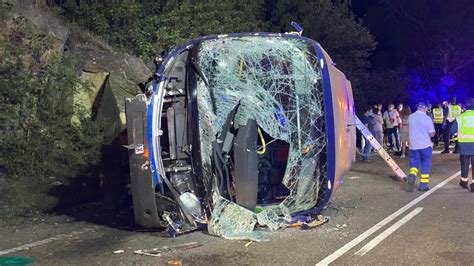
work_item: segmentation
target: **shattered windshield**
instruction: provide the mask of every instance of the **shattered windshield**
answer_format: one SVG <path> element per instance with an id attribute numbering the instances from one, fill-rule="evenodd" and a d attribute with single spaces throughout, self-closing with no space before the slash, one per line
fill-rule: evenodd
<path id="1" fill-rule="evenodd" d="M 326 176 L 326 137 L 320 63 L 310 43 L 302 39 L 273 36 L 247 36 L 245 37 L 228 37 L 202 41 L 198 48 L 196 63 L 202 73 L 197 79 L 197 96 L 199 115 L 199 126 L 204 179 L 205 185 L 214 189 L 207 192 L 212 195 L 214 207 L 209 224 L 209 233 L 229 238 L 262 239 L 261 235 L 253 232 L 255 224 L 266 225 L 272 230 L 283 227 L 292 220 L 289 214 L 314 208 L 324 193 L 322 188 L 329 186 Z M 281 183 L 289 190 L 288 195 L 277 204 L 270 206 L 263 206 L 258 214 L 239 205 L 223 197 L 212 182 L 214 174 L 212 168 L 212 144 L 220 134 L 229 115 L 235 109 L 234 127 L 245 126 L 250 119 L 255 120 L 259 128 L 273 139 L 285 142 L 289 145 L 288 158 Z"/>

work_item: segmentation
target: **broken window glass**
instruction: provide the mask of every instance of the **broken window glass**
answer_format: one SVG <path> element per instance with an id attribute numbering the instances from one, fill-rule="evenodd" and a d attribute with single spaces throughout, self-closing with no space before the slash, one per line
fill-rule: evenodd
<path id="1" fill-rule="evenodd" d="M 214 195 L 213 200 L 214 205 L 208 227 L 211 234 L 233 239 L 237 238 L 244 239 L 266 238 L 262 235 L 251 235 L 256 224 L 265 225 L 272 230 L 284 227 L 292 220 L 290 214 L 314 208 L 323 194 L 326 183 L 326 140 L 323 97 L 320 64 L 310 43 L 302 39 L 276 36 L 245 36 L 243 37 L 228 37 L 206 40 L 200 43 L 195 63 L 202 73 L 197 79 L 197 96 L 199 116 L 199 127 L 205 187 L 212 188 L 208 193 Z M 233 127 L 243 127 L 251 120 L 256 121 L 258 127 L 274 141 L 285 143 L 289 146 L 288 157 L 281 183 L 290 191 L 280 203 L 262 207 L 262 211 L 258 214 L 226 199 L 219 195 L 212 168 L 213 143 L 222 131 L 230 113 L 236 110 Z"/>

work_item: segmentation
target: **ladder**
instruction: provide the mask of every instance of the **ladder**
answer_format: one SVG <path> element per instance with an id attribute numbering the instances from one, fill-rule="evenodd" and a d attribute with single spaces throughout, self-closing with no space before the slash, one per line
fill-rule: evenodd
<path id="1" fill-rule="evenodd" d="M 404 180 L 406 179 L 406 175 L 403 171 L 378 142 L 371 133 L 360 120 L 356 115 L 355 117 L 355 125 L 356 127 L 366 139 L 370 142 L 372 146 L 384 160 L 390 167 L 399 178 L 399 179 Z"/>

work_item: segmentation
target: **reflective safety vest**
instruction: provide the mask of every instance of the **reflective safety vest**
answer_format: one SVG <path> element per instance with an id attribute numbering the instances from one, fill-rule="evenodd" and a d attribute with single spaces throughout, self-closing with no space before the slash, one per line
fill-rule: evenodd
<path id="1" fill-rule="evenodd" d="M 461 116 L 457 119 L 458 127 L 458 142 L 461 143 L 474 143 L 474 110 L 469 110 L 460 115 Z"/>
<path id="2" fill-rule="evenodd" d="M 443 122 L 443 110 L 440 108 L 435 108 L 431 111 L 433 112 L 433 120 L 435 124 L 442 124 Z"/>
<path id="3" fill-rule="evenodd" d="M 456 119 L 461 115 L 461 110 L 462 112 L 461 106 L 455 104 L 455 105 L 450 104 L 448 107 L 449 110 L 447 120 L 448 118 L 448 121 L 452 122 Z"/>

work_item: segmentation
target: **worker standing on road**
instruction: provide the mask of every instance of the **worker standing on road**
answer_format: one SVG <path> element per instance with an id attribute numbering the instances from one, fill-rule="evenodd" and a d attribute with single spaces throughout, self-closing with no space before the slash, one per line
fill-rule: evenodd
<path id="1" fill-rule="evenodd" d="M 460 186 L 466 189 L 468 188 L 468 183 L 469 165 L 471 164 L 473 167 L 473 177 L 474 175 L 474 98 L 469 98 L 466 102 L 466 111 L 456 120 L 451 133 L 455 133 L 457 131 L 458 134 L 459 150 L 461 166 L 461 175 Z M 472 182 L 470 186 L 470 191 L 474 193 L 474 185 Z"/>
<path id="2" fill-rule="evenodd" d="M 382 129 L 383 127 L 382 134 L 382 142 L 380 143 L 382 147 L 387 147 L 387 130 L 384 122 L 382 122 Z M 383 104 L 377 104 L 377 109 L 379 110 L 379 114 L 382 116 L 383 119 Z"/>
<path id="3" fill-rule="evenodd" d="M 399 157 L 401 158 L 405 158 L 407 150 L 407 146 L 409 137 L 409 122 L 408 120 L 411 113 L 411 110 L 409 106 L 405 106 L 401 103 L 398 107 L 398 109 L 400 116 L 401 120 L 400 129 L 400 134 L 401 150 L 397 155 L 401 156 Z"/>
<path id="4" fill-rule="evenodd" d="M 395 140 L 396 150 L 394 151 L 399 152 L 400 150 L 400 144 L 398 134 L 398 128 L 401 121 L 399 113 L 395 108 L 394 104 L 390 104 L 385 112 L 383 116 L 384 122 L 386 126 L 387 130 L 388 144 L 389 145 L 388 150 L 393 150 L 394 146 L 393 140 L 394 142 Z"/>
<path id="5" fill-rule="evenodd" d="M 442 105 L 441 103 L 438 103 L 436 107 L 432 109 L 433 115 L 433 120 L 435 127 L 436 135 L 435 133 L 434 140 L 434 145 L 437 146 L 439 145 L 439 137 L 440 137 L 442 133 L 443 121 L 444 121 Z"/>
<path id="6" fill-rule="evenodd" d="M 373 123 L 372 119 L 373 115 L 371 106 L 370 108 L 369 106 L 364 114 L 363 119 L 362 121 L 366 128 L 373 134 Z M 365 143 L 363 150 L 363 162 L 369 163 L 370 161 L 370 157 L 372 146 L 369 140 L 368 140 L 364 135 Z"/>
<path id="7" fill-rule="evenodd" d="M 431 139 L 435 134 L 434 124 L 432 120 L 426 113 L 428 106 L 428 102 L 419 102 L 417 105 L 417 111 L 409 116 L 409 154 L 410 167 L 408 180 L 404 185 L 404 189 L 409 192 L 413 192 L 415 182 L 420 171 L 420 178 L 419 191 L 425 191 L 429 190 L 429 177 L 431 165 L 432 151 L 432 144 Z"/>
<path id="8" fill-rule="evenodd" d="M 373 127 L 373 133 L 374 137 L 381 146 L 383 146 L 383 120 L 381 111 L 377 108 L 379 107 L 373 107 L 373 112 L 374 116 L 372 117 Z"/>
<path id="9" fill-rule="evenodd" d="M 461 106 L 457 104 L 457 102 L 456 97 L 453 97 L 450 104 L 448 106 L 448 114 L 446 118 L 445 124 L 445 128 L 443 136 L 444 142 L 444 150 L 441 154 L 449 154 L 450 152 L 449 148 L 451 133 L 451 128 L 455 120 L 460 116 L 461 112 Z M 458 153 L 458 143 L 456 140 L 455 144 L 455 148 L 454 153 Z"/>

